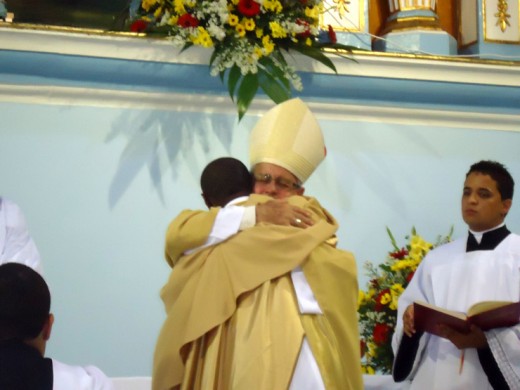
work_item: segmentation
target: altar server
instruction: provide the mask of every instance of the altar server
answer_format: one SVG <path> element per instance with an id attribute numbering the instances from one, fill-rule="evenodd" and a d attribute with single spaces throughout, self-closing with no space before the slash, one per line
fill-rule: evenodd
<path id="1" fill-rule="evenodd" d="M 473 303 L 491 300 L 520 301 L 520 236 L 510 232 L 505 225 L 505 218 L 512 205 L 514 181 L 507 169 L 500 163 L 492 161 L 480 161 L 470 167 L 463 186 L 461 205 L 462 216 L 469 229 L 468 235 L 431 251 L 419 266 L 409 285 L 398 301 L 398 320 L 393 342 L 395 356 L 393 375 L 396 381 L 411 381 L 411 389 L 465 390 L 520 389 L 520 325 L 483 331 L 473 325 L 468 334 L 458 332 L 444 325 L 438 324 L 443 337 L 417 332 L 414 326 L 413 301 L 420 300 L 451 310 L 466 312 Z"/>

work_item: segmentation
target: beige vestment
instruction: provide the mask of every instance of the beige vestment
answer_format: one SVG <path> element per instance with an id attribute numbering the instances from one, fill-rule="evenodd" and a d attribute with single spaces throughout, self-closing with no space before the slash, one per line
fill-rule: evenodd
<path id="1" fill-rule="evenodd" d="M 218 210 L 214 208 L 208 212 L 185 211 L 174 220 L 168 230 L 166 241 L 166 258 L 174 268 L 161 294 L 168 315 L 158 338 L 154 359 L 153 390 L 172 389 L 178 387 L 189 389 L 263 389 L 267 390 L 286 389 L 290 383 L 304 334 L 308 340 L 327 389 L 363 389 L 359 361 L 359 339 L 357 327 L 357 285 L 355 260 L 351 254 L 337 249 L 325 243 L 337 230 L 337 222 L 313 199 L 292 196 L 289 201 L 312 212 L 317 223 L 307 229 L 261 224 L 246 230 L 215 246 L 206 248 L 187 256 L 181 256 L 185 250 L 202 245 L 208 236 Z M 324 315 L 300 315 L 290 275 L 291 270 L 300 265 L 322 310 Z M 253 194 L 247 204 L 253 204 L 270 199 Z"/>

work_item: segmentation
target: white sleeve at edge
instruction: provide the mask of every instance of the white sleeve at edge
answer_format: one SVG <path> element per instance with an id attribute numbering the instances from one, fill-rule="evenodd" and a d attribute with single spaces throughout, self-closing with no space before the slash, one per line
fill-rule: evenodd
<path id="1" fill-rule="evenodd" d="M 508 328 L 501 328 L 495 329 L 485 332 L 488 343 L 492 353 L 506 381 L 511 389 L 520 389 L 520 325 Z"/>

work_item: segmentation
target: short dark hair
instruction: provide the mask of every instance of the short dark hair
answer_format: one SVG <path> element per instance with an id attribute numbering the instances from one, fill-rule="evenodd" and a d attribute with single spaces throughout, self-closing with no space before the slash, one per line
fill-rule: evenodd
<path id="1" fill-rule="evenodd" d="M 205 199 L 211 203 L 211 206 L 223 206 L 232 199 L 244 195 L 248 195 L 252 192 L 253 184 L 252 176 L 245 165 L 240 161 L 234 158 L 228 157 L 223 157 L 210 162 L 203 170 L 200 181 L 202 191 Z"/>
<path id="2" fill-rule="evenodd" d="M 466 175 L 466 179 L 471 173 L 477 172 L 483 174 L 489 175 L 497 184 L 497 188 L 503 200 L 512 199 L 514 191 L 514 181 L 511 175 L 505 166 L 499 162 L 487 160 L 483 160 L 473 164 Z"/>
<path id="3" fill-rule="evenodd" d="M 49 289 L 42 276 L 31 268 L 22 264 L 16 263 L 7 263 L 0 266 L 0 340 L 4 341 L 13 339 L 22 341 L 32 339 L 38 336 L 42 330 L 46 320 L 49 318 L 51 301 Z"/>

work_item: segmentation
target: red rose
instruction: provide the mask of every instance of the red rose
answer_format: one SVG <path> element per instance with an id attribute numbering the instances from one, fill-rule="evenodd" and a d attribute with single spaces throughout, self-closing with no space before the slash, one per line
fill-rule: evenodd
<path id="1" fill-rule="evenodd" d="M 148 25 L 149 24 L 145 21 L 140 19 L 133 22 L 130 27 L 130 31 L 139 33 L 145 31 Z"/>
<path id="2" fill-rule="evenodd" d="M 416 271 L 413 271 L 409 273 L 406 277 L 406 281 L 409 283 L 413 277 L 413 276 L 415 272 Z"/>
<path id="3" fill-rule="evenodd" d="M 360 349 L 361 357 L 363 357 L 365 355 L 366 351 L 367 347 L 366 349 L 366 342 L 364 340 L 360 340 Z"/>
<path id="4" fill-rule="evenodd" d="M 390 327 L 385 324 L 379 323 L 375 325 L 373 333 L 373 338 L 375 343 L 379 345 L 381 345 L 387 342 L 390 332 Z"/>
<path id="5" fill-rule="evenodd" d="M 302 38 L 306 38 L 310 36 L 311 34 L 309 23 L 303 20 L 297 19 L 296 22 L 296 24 L 303 26 L 304 26 L 304 30 L 303 32 L 298 34 L 298 37 Z"/>
<path id="6" fill-rule="evenodd" d="M 250 18 L 255 16 L 260 13 L 260 4 L 253 0 L 240 0 L 237 6 L 238 11 L 243 15 Z"/>
<path id="7" fill-rule="evenodd" d="M 401 248 L 403 249 L 390 253 L 390 255 L 391 257 L 398 260 L 403 259 L 408 255 L 408 251 L 404 248 Z"/>
<path id="8" fill-rule="evenodd" d="M 199 21 L 195 17 L 190 14 L 186 13 L 179 17 L 177 24 L 183 28 L 196 27 L 199 25 Z"/>
<path id="9" fill-rule="evenodd" d="M 329 25 L 328 28 L 328 35 L 331 42 L 333 44 L 337 43 L 337 38 L 336 34 L 331 25 Z"/>

